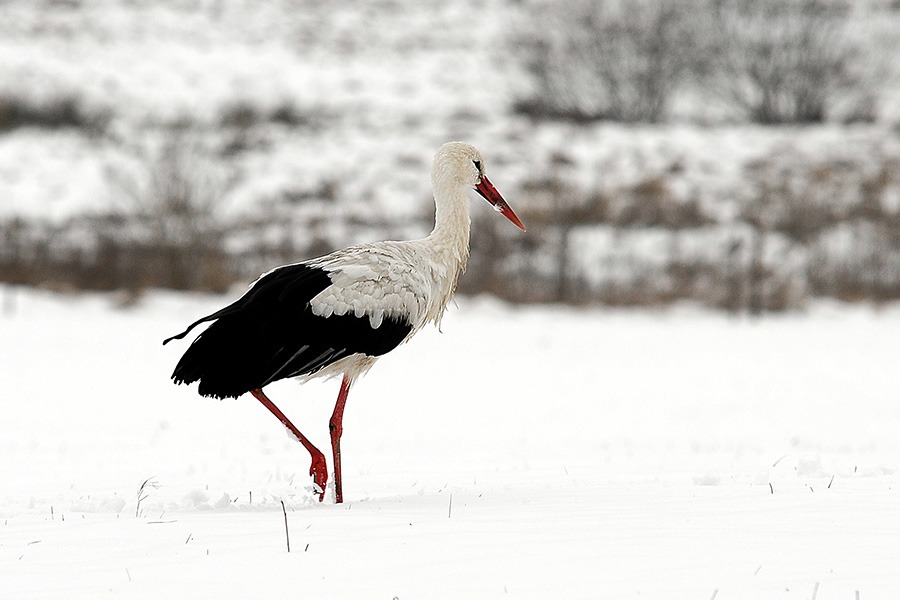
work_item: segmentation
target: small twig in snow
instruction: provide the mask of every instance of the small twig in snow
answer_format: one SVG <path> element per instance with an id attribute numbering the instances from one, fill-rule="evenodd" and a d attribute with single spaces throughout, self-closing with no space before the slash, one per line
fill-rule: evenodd
<path id="1" fill-rule="evenodd" d="M 128 577 L 128 581 L 131 582 L 132 580 L 129 570 L 127 568 L 125 569 L 126 573 L 127 577 Z"/>
<path id="2" fill-rule="evenodd" d="M 831 487 L 835 478 L 835 475 L 832 475 L 832 476 L 827 487 L 827 489 L 831 489 Z"/>
<path id="3" fill-rule="evenodd" d="M 451 516 L 452 512 L 452 492 L 449 496 L 448 513 L 448 520 Z"/>
<path id="4" fill-rule="evenodd" d="M 147 498 L 149 494 L 146 492 L 150 489 L 157 489 L 161 486 L 156 482 L 154 477 L 150 477 L 143 482 L 139 487 L 137 495 L 137 502 L 135 516 L 136 518 L 140 516 L 140 503 Z"/>
<path id="5" fill-rule="evenodd" d="M 770 492 L 772 494 L 774 494 L 774 489 L 771 483 L 772 482 L 769 482 Z"/>
<path id="6" fill-rule="evenodd" d="M 754 576 L 758 574 L 761 569 L 763 565 L 762 564 L 757 567 L 757 568 L 754 572 Z"/>
<path id="7" fill-rule="evenodd" d="M 816 600 L 817 592 L 819 587 L 819 583 L 817 580 L 814 585 L 814 587 L 812 595 L 811 600 Z"/>
<path id="8" fill-rule="evenodd" d="M 178 521 L 174 519 L 172 520 L 165 520 L 147 521 L 146 524 L 169 524 L 178 522 Z"/>
<path id="9" fill-rule="evenodd" d="M 775 461 L 772 466 L 773 467 L 777 466 L 787 455 L 786 454 L 782 456 Z"/>
<path id="10" fill-rule="evenodd" d="M 715 600 L 716 597 L 718 593 L 718 588 L 714 589 L 714 590 L 710 600 Z"/>
<path id="11" fill-rule="evenodd" d="M 192 537 L 192 533 L 189 533 L 189 534 L 185 542 L 185 545 L 188 544 Z"/>
<path id="12" fill-rule="evenodd" d="M 290 543 L 289 536 L 288 523 L 286 511 L 285 506 L 283 500 L 281 502 L 284 518 L 285 530 L 287 550 L 288 554 L 290 551 Z"/>

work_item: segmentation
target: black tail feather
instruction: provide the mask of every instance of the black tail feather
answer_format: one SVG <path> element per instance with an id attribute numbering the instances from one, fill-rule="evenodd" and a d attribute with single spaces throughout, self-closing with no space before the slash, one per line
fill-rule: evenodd
<path id="1" fill-rule="evenodd" d="M 189 384 L 199 380 L 200 384 L 198 391 L 201 395 L 219 398 L 237 397 L 248 391 L 262 386 L 264 379 L 259 376 L 259 362 L 251 347 L 253 333 L 245 319 L 222 317 L 197 337 L 179 361 L 172 375 L 172 379 L 177 383 Z"/>
<path id="2" fill-rule="evenodd" d="M 184 331 L 179 334 L 170 337 L 164 340 L 161 344 L 165 345 L 169 342 L 176 339 L 182 339 L 186 336 L 197 326 L 203 323 L 217 319 L 232 312 L 234 312 L 237 301 L 231 305 L 198 320 L 189 325 Z"/>

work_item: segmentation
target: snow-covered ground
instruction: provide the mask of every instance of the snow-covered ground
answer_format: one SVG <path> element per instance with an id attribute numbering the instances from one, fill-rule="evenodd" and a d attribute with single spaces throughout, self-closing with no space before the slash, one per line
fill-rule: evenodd
<path id="1" fill-rule="evenodd" d="M 307 454 L 253 398 L 219 402 L 171 384 L 167 377 L 187 342 L 161 346 L 161 340 L 226 301 L 222 298 L 151 293 L 134 306 L 122 306 L 117 296 L 63 296 L 6 288 L 0 298 L 0 598 L 192 597 L 207 598 L 327 597 L 334 598 L 854 598 L 891 598 L 900 590 L 900 401 L 900 370 L 896 369 L 900 307 L 872 308 L 817 305 L 810 312 L 745 320 L 685 307 L 654 313 L 546 308 L 516 309 L 484 299 L 463 301 L 446 316 L 442 333 L 429 329 L 384 359 L 355 387 L 347 407 L 344 440 L 345 505 L 318 504 L 310 492 Z M 272 397 L 319 447 L 327 449 L 327 423 L 338 382 L 281 382 L 268 388 Z M 286 504 L 291 551 L 287 553 L 281 500 Z M 150 478 L 144 497 L 138 508 L 138 486 Z"/>

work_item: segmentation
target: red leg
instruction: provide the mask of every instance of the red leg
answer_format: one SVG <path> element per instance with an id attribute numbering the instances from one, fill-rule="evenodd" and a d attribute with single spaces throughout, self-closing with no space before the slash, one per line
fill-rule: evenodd
<path id="1" fill-rule="evenodd" d="M 329 425 L 333 455 L 335 492 L 335 503 L 342 503 L 341 451 L 340 448 L 340 440 L 342 433 L 342 421 L 344 409 L 352 380 L 349 376 L 345 374 L 342 381 L 340 390 L 334 410 Z"/>
<path id="2" fill-rule="evenodd" d="M 262 389 L 251 390 L 251 394 L 256 398 L 270 411 L 274 414 L 289 431 L 307 450 L 310 454 L 312 459 L 311 467 L 309 472 L 320 491 L 320 503 L 324 498 L 325 487 L 327 482 L 327 467 L 324 455 L 301 433 L 267 396 L 263 393 Z"/>

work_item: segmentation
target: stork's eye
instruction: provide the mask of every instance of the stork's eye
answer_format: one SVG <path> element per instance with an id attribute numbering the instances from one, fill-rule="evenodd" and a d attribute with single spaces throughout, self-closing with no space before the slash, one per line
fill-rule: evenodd
<path id="1" fill-rule="evenodd" d="M 475 160 L 473 160 L 473 163 L 478 171 L 481 172 L 482 166 L 481 161 Z"/>

